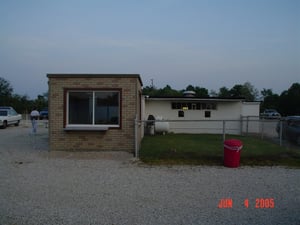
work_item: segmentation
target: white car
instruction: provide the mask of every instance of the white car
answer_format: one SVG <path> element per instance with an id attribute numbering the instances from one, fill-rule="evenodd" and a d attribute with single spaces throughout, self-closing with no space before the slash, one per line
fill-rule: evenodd
<path id="1" fill-rule="evenodd" d="M 12 107 L 0 107 L 0 126 L 1 128 L 5 128 L 9 125 L 15 124 L 13 125 L 18 126 L 22 118 L 22 116 L 15 111 Z"/>
<path id="2" fill-rule="evenodd" d="M 269 119 L 280 119 L 281 117 L 280 113 L 276 112 L 278 111 L 274 109 L 266 109 L 261 115 L 262 118 Z"/>

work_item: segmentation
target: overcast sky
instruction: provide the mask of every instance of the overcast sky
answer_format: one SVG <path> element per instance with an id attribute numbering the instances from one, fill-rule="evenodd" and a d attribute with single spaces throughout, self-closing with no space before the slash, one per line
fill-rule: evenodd
<path id="1" fill-rule="evenodd" d="M 168 84 L 175 89 L 182 89 L 191 84 L 217 91 L 224 86 L 231 88 L 236 84 L 251 83 L 260 91 L 264 88 L 271 88 L 274 92 L 279 94 L 296 82 L 300 82 L 300 0 L 144 0 L 8 0 L 0 0 L 0 75 L 11 83 L 15 93 L 34 98 L 48 91 L 46 73 L 139 73 L 145 86 L 150 85 L 152 79 L 156 87 L 163 87 Z"/>

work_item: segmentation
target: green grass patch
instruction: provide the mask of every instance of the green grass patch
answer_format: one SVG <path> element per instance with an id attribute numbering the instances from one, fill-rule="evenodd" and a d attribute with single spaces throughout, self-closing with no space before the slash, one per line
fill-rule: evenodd
<path id="1" fill-rule="evenodd" d="M 222 135 L 206 134 L 166 134 L 168 135 L 146 136 L 143 138 L 140 152 L 140 159 L 144 162 L 150 164 L 177 164 L 200 165 L 223 165 L 223 144 Z M 300 167 L 300 149 L 294 149 L 282 147 L 274 143 L 254 137 L 226 135 L 226 139 L 230 139 L 232 138 L 241 140 L 243 143 L 243 148 L 241 154 L 240 165 L 258 166 L 283 166 Z"/>

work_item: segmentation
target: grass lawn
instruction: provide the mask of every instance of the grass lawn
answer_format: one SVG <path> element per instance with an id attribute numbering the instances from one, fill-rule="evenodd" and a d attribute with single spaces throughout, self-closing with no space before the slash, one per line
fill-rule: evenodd
<path id="1" fill-rule="evenodd" d="M 144 162 L 150 164 L 181 164 L 204 165 L 223 165 L 223 144 L 222 135 L 206 134 L 166 134 L 168 135 L 146 136 L 143 138 L 140 152 L 140 159 Z M 240 165 L 260 166 L 272 166 L 279 165 L 283 166 L 300 167 L 300 149 L 295 149 L 283 147 L 268 141 L 253 137 L 235 136 L 227 135 L 225 139 L 230 139 L 232 138 L 241 140 L 243 143 L 243 148 L 241 154 Z"/>

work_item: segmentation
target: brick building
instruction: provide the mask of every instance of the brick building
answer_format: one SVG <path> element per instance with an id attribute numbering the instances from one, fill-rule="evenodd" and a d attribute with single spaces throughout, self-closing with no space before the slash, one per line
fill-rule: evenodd
<path id="1" fill-rule="evenodd" d="M 61 150 L 98 151 L 125 151 L 134 152 L 137 142 L 138 146 L 142 137 L 141 126 L 135 131 L 134 118 L 141 119 L 142 110 L 141 107 L 141 94 L 142 82 L 139 74 L 47 74 L 49 87 L 49 136 L 50 150 Z"/>

